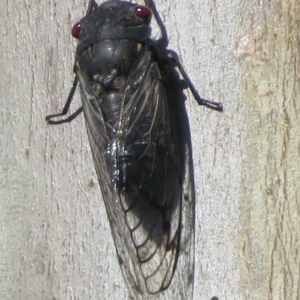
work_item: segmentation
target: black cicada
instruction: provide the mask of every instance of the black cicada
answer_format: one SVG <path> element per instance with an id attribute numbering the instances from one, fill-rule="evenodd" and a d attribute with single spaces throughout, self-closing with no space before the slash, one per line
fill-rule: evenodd
<path id="1" fill-rule="evenodd" d="M 168 40 L 165 28 L 152 0 L 145 0 L 145 6 L 125 1 L 111 0 L 98 5 L 94 0 L 90 0 L 87 15 L 73 27 L 72 34 L 78 41 L 74 68 L 75 80 L 62 113 L 46 116 L 48 124 L 59 124 L 71 121 L 83 110 L 96 169 L 112 232 L 119 260 L 125 280 L 135 299 L 157 298 L 161 291 L 177 290 L 173 297 L 163 296 L 167 299 L 188 299 L 192 298 L 194 254 L 194 199 L 193 176 L 188 126 L 181 94 L 183 87 L 189 87 L 199 104 L 219 111 L 223 110 L 221 104 L 205 100 L 200 97 L 178 60 L 175 52 L 167 49 Z M 56 118 L 67 113 L 79 79 L 82 107 L 68 117 L 62 119 Z M 150 22 L 152 15 L 161 32 L 160 38 L 155 39 L 150 37 L 151 31 Z M 175 67 L 179 70 L 183 80 L 175 76 Z"/>

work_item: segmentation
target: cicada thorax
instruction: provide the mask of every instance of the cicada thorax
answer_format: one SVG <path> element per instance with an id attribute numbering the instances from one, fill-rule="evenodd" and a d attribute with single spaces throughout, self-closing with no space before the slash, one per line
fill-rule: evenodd
<path id="1" fill-rule="evenodd" d="M 127 79 L 143 52 L 144 47 L 142 43 L 126 39 L 105 39 L 94 44 L 81 52 L 77 60 L 77 64 L 83 77 L 86 81 L 90 89 L 97 99 L 97 101 L 103 115 L 104 120 L 108 126 L 108 132 L 111 131 L 109 127 L 116 131 L 118 130 L 117 126 L 120 121 L 120 116 L 124 103 L 124 97 Z"/>

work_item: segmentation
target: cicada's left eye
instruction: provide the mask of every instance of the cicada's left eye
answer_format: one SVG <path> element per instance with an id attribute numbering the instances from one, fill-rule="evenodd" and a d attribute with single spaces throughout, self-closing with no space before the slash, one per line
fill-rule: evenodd
<path id="1" fill-rule="evenodd" d="M 71 33 L 74 38 L 78 39 L 81 31 L 81 24 L 82 23 L 78 22 L 72 27 Z"/>
<path id="2" fill-rule="evenodd" d="M 137 16 L 143 19 L 148 19 L 150 18 L 152 14 L 150 9 L 148 7 L 144 6 L 138 6 L 135 10 L 135 12 L 136 16 Z"/>

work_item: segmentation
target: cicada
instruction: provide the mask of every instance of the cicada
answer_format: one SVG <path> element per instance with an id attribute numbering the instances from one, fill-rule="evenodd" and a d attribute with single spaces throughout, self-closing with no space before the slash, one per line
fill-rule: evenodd
<path id="1" fill-rule="evenodd" d="M 166 299 L 188 299 L 192 298 L 194 258 L 194 188 L 191 151 L 188 124 L 184 107 L 182 90 L 188 87 L 199 104 L 219 111 L 223 110 L 221 104 L 201 98 L 181 65 L 175 52 L 167 49 L 168 39 L 166 30 L 152 0 L 145 1 L 145 5 L 117 0 L 111 0 L 98 5 L 94 0 L 90 0 L 87 14 L 72 29 L 72 36 L 78 40 L 74 67 L 75 79 L 67 101 L 61 113 L 46 116 L 48 124 L 59 124 L 72 121 L 83 110 L 96 171 L 99 181 L 120 265 L 129 290 L 135 299 L 146 299 L 166 293 Z M 62 118 L 68 111 L 79 80 L 81 95 L 82 107 L 67 117 Z M 151 18 L 155 20 L 161 35 L 157 38 L 151 38 Z M 176 70 L 182 75 L 180 79 Z"/>

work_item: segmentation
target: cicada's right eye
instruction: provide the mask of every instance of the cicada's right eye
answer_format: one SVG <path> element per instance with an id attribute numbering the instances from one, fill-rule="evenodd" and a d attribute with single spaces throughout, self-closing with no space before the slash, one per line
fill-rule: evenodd
<path id="1" fill-rule="evenodd" d="M 82 23 L 78 22 L 74 25 L 73 26 L 71 32 L 71 33 L 74 38 L 78 39 L 81 31 L 81 24 Z"/>
<path id="2" fill-rule="evenodd" d="M 136 16 L 137 16 L 143 19 L 148 19 L 150 18 L 152 14 L 150 9 L 148 7 L 144 6 L 140 5 L 142 6 L 138 6 L 135 11 Z"/>

